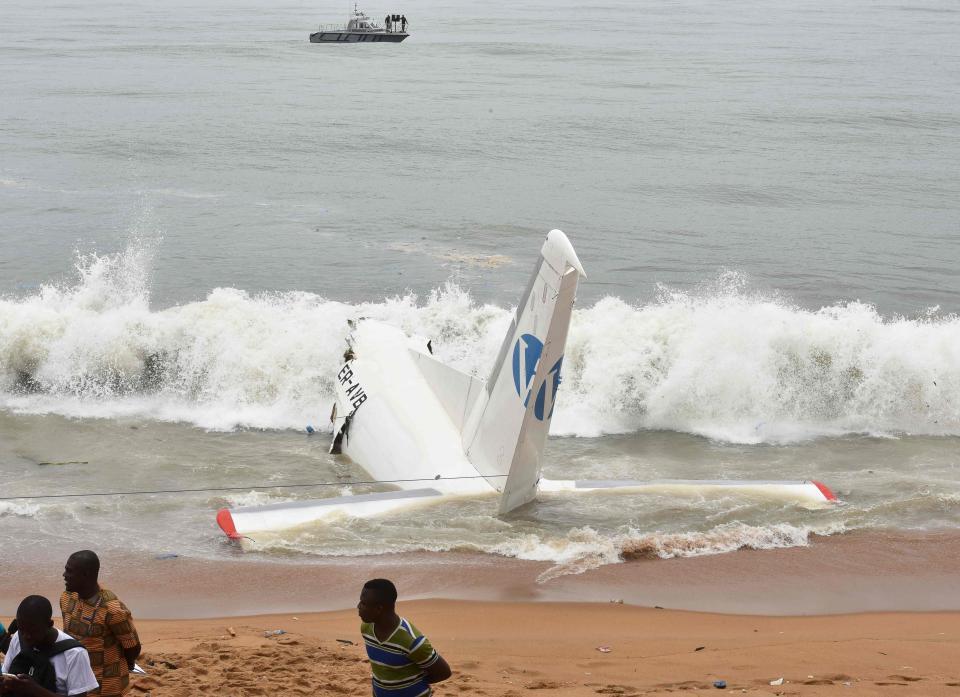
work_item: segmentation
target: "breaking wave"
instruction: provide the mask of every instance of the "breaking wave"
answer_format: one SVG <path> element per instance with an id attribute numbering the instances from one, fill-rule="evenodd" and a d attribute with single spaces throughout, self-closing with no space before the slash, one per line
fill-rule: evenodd
<path id="1" fill-rule="evenodd" d="M 730 273 L 695 293 L 662 289 L 656 301 L 639 306 L 611 296 L 575 313 L 564 365 L 565 376 L 551 431 L 557 435 L 590 436 L 647 429 L 682 431 L 739 443 L 783 442 L 843 433 L 960 435 L 960 318 L 932 310 L 920 318 L 883 317 L 868 303 L 843 303 L 813 311 L 750 292 L 743 278 Z M 150 250 L 133 247 L 120 255 L 80 257 L 74 284 L 46 284 L 30 296 L 0 298 L 0 406 L 17 411 L 108 418 L 127 416 L 185 422 L 209 429 L 259 428 L 278 429 L 325 423 L 332 396 L 332 377 L 342 358 L 350 318 L 365 316 L 396 324 L 409 333 L 432 338 L 439 358 L 467 371 L 485 377 L 510 319 L 511 309 L 475 302 L 467 291 L 451 283 L 421 299 L 412 294 L 359 304 L 346 304 L 308 293 L 250 293 L 234 288 L 216 288 L 203 300 L 161 310 L 151 310 L 149 292 Z"/>
<path id="2" fill-rule="evenodd" d="M 760 550 L 808 546 L 812 535 L 828 536 L 848 531 L 841 522 L 825 523 L 819 526 L 778 523 L 759 526 L 733 521 L 705 531 L 671 532 L 643 532 L 632 528 L 619 532 L 601 532 L 589 526 L 574 528 L 562 534 L 531 533 L 511 536 L 507 530 L 499 529 L 484 542 L 459 539 L 424 539 L 402 542 L 393 539 L 388 546 L 372 543 L 358 543 L 355 528 L 338 535 L 327 529 L 324 533 L 335 537 L 325 539 L 322 546 L 316 547 L 317 540 L 307 531 L 258 535 L 251 548 L 260 552 L 301 554 L 315 548 L 324 556 L 358 557 L 389 552 L 433 552 L 470 551 L 553 564 L 538 576 L 538 582 L 543 583 L 562 576 L 582 573 L 607 565 L 646 559 L 664 559 L 722 554 L 743 549 Z M 500 522 L 490 518 L 488 526 Z"/>
<path id="3" fill-rule="evenodd" d="M 644 559 L 664 559 L 722 554 L 744 549 L 760 550 L 808 546 L 811 535 L 830 535 L 845 531 L 841 523 L 819 528 L 781 523 L 764 526 L 733 522 L 702 532 L 641 532 L 633 529 L 620 535 L 605 537 L 590 528 L 573 529 L 564 539 L 548 542 L 545 547 L 538 541 L 531 546 L 509 555 L 524 559 L 555 561 L 555 565 L 540 575 L 537 581 L 544 582 L 560 576 L 581 573 L 607 564 Z M 550 554 L 548 550 L 561 546 L 564 554 Z"/>

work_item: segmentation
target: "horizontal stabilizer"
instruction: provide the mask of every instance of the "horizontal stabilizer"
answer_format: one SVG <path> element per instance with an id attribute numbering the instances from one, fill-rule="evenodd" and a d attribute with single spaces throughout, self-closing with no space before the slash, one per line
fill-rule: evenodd
<path id="1" fill-rule="evenodd" d="M 281 530 L 326 519 L 338 515 L 345 515 L 353 517 L 368 517 L 414 506 L 427 501 L 440 499 L 444 494 L 432 488 L 425 488 L 319 499 L 306 500 L 220 510 L 217 515 L 218 526 L 232 539 L 239 539 L 253 532 Z"/>
<path id="2" fill-rule="evenodd" d="M 466 374 L 418 350 L 410 350 L 410 355 L 438 400 L 450 418 L 458 432 L 462 429 L 472 406 L 485 387 L 484 380 Z"/>
<path id="3" fill-rule="evenodd" d="M 663 493 L 685 495 L 715 495 L 725 493 L 739 493 L 800 501 L 804 503 L 820 505 L 838 501 L 833 492 L 823 484 L 814 480 L 792 481 L 745 480 L 554 480 L 540 479 L 539 490 L 547 492 L 584 492 L 591 491 Z"/>

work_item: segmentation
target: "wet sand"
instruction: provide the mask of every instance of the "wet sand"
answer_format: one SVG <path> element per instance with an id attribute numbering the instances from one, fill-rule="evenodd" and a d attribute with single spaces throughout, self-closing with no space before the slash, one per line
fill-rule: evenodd
<path id="1" fill-rule="evenodd" d="M 234 561 L 147 557 L 103 558 L 102 582 L 122 597 L 139 617 L 174 619 L 335 610 L 353 607 L 363 581 L 379 575 L 395 580 L 407 599 L 450 599 L 521 602 L 608 602 L 613 599 L 640 606 L 727 613 L 780 615 L 831 614 L 874 611 L 935 611 L 960 609 L 960 535 L 954 532 L 916 534 L 869 532 L 814 539 L 809 546 L 776 550 L 743 550 L 728 554 L 670 560 L 639 558 L 573 575 L 537 581 L 552 565 L 473 553 L 407 554 L 276 563 L 239 555 Z M 7 559 L 0 568 L 0 618 L 12 614 L 21 597 L 38 592 L 56 599 L 61 591 L 62 564 L 52 562 L 26 567 Z"/>

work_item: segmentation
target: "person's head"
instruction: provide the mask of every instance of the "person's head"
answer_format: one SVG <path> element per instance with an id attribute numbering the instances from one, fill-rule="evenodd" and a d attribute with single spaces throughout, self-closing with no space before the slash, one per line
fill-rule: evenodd
<path id="1" fill-rule="evenodd" d="M 382 617 L 393 614 L 398 594 L 395 585 L 387 579 L 372 579 L 364 584 L 357 607 L 360 618 L 365 622 L 375 622 Z"/>
<path id="2" fill-rule="evenodd" d="M 51 632 L 53 625 L 53 610 L 50 602 L 47 598 L 37 595 L 31 595 L 24 599 L 18 607 L 16 615 L 17 630 L 21 646 L 28 649 L 37 648 L 45 648 L 56 636 L 55 632 Z"/>
<path id="3" fill-rule="evenodd" d="M 67 592 L 76 592 L 82 595 L 86 592 L 95 592 L 97 587 L 100 564 L 99 559 L 93 551 L 83 550 L 74 553 L 69 557 L 65 565 L 63 576 Z"/>

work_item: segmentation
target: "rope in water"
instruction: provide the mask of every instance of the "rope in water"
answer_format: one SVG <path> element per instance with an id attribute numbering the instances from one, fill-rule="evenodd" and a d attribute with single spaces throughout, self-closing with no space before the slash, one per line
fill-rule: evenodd
<path id="1" fill-rule="evenodd" d="M 470 476 L 445 477 L 421 478 L 386 480 L 363 480 L 328 482 L 299 483 L 289 484 L 258 484 L 252 485 L 203 488 L 100 492 L 68 493 L 59 494 L 14 496 L 0 497 L 0 501 L 76 498 L 111 496 L 156 495 L 166 494 L 203 493 L 233 491 L 243 491 L 261 489 L 283 489 L 342 486 L 426 482 L 483 479 L 508 476 L 508 474 L 484 476 L 480 475 Z"/>

